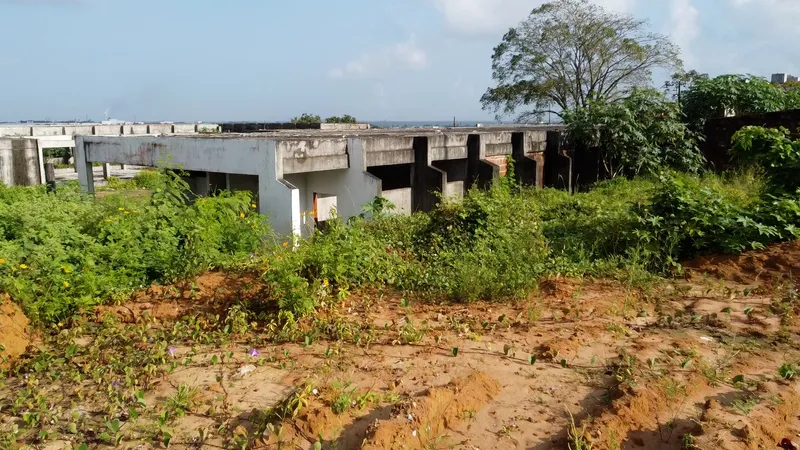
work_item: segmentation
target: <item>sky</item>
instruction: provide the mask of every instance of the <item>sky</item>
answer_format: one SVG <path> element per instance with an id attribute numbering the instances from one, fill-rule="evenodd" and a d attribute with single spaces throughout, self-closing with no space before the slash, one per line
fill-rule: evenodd
<path id="1" fill-rule="evenodd" d="M 0 0 L 0 122 L 30 119 L 103 119 L 106 113 L 117 119 L 144 121 L 283 121 L 306 112 L 325 116 L 351 114 L 362 120 L 491 120 L 494 114 L 481 110 L 480 97 L 491 84 L 491 52 L 506 30 L 524 19 L 543 0 L 224 0 Z M 800 27 L 800 0 L 594 0 L 605 7 L 649 20 L 651 30 L 667 35 L 681 47 L 686 68 L 714 75 L 729 73 L 750 73 L 764 77 L 776 72 L 800 73 Z"/>

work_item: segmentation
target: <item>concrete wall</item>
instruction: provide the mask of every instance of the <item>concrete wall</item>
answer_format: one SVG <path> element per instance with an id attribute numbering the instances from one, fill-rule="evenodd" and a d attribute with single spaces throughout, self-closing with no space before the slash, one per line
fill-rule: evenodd
<path id="1" fill-rule="evenodd" d="M 486 188 L 501 172 L 507 158 L 512 157 L 521 171 L 521 182 L 538 185 L 545 155 L 535 152 L 544 144 L 550 152 L 548 134 L 526 131 L 480 131 L 470 132 L 429 132 L 399 131 L 345 138 L 332 134 L 277 133 L 268 135 L 229 135 L 202 137 L 160 136 L 136 136 L 116 137 L 82 136 L 77 137 L 76 155 L 80 181 L 85 190 L 92 192 L 91 162 L 120 163 L 142 166 L 172 166 L 195 172 L 196 190 L 201 193 L 221 188 L 257 192 L 259 212 L 267 214 L 274 229 L 281 234 L 307 234 L 313 230 L 315 201 L 324 208 L 335 205 L 339 216 L 346 219 L 360 214 L 364 205 L 380 195 L 393 202 L 401 214 L 432 210 L 440 200 L 440 194 L 447 199 L 460 199 L 470 187 Z M 324 218 L 326 211 L 317 210 L 318 217 Z"/>
<path id="2" fill-rule="evenodd" d="M 367 165 L 370 167 L 403 164 L 410 164 L 414 163 L 414 136 L 376 136 L 363 138 L 362 140 L 367 156 Z"/>
<path id="3" fill-rule="evenodd" d="M 404 188 L 382 191 L 381 196 L 392 203 L 395 207 L 393 213 L 397 214 L 408 215 L 412 214 L 412 192 L 410 187 L 408 188 Z"/>
<path id="4" fill-rule="evenodd" d="M 283 161 L 283 174 L 304 173 L 348 168 L 347 139 L 315 139 L 313 140 L 302 140 L 280 141 L 277 145 Z"/>
<path id="5" fill-rule="evenodd" d="M 361 141 L 357 139 L 351 139 L 344 142 L 348 153 L 344 157 L 349 160 L 349 168 L 320 171 L 313 171 L 305 173 L 284 174 L 284 180 L 299 188 L 300 194 L 300 211 L 306 214 L 301 214 L 300 220 L 304 234 L 313 230 L 314 194 L 336 197 L 337 215 L 345 219 L 359 215 L 364 205 L 371 202 L 374 198 L 381 195 L 381 184 L 380 179 L 366 172 L 366 164 Z M 325 159 L 325 153 L 320 156 Z"/>

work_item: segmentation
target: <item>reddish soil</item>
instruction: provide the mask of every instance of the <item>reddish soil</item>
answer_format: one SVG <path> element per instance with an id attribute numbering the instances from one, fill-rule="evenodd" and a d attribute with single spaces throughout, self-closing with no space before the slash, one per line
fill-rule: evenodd
<path id="1" fill-rule="evenodd" d="M 770 286 L 791 282 L 800 277 L 800 241 L 793 241 L 772 246 L 765 250 L 759 251 L 753 251 L 739 255 L 725 255 L 697 258 L 684 264 L 689 273 L 696 276 L 706 274 L 713 277 L 744 284 L 762 284 Z"/>
<path id="2" fill-rule="evenodd" d="M 793 274 L 800 270 L 800 243 L 789 243 L 741 256 L 699 259 L 687 264 L 692 277 L 637 287 L 609 281 L 554 279 L 542 282 L 537 292 L 518 302 L 458 304 L 407 301 L 377 292 L 359 293 L 299 321 L 294 344 L 277 344 L 263 338 L 283 325 L 263 323 L 246 335 L 212 345 L 176 345 L 174 360 L 193 359 L 164 376 L 144 400 L 154 416 L 182 384 L 196 391 L 191 413 L 173 423 L 174 441 L 170 448 L 197 448 L 198 428 L 212 431 L 206 446 L 225 448 L 234 446 L 234 436 L 244 436 L 252 448 L 312 449 L 318 440 L 323 449 L 423 449 L 618 450 L 773 449 L 781 438 L 797 438 L 800 428 L 800 380 L 785 380 L 777 373 L 782 364 L 800 363 L 800 304 L 794 296 Z M 202 312 L 224 315 L 225 309 L 241 299 L 259 299 L 264 295 L 254 277 L 211 273 L 180 287 L 154 287 L 138 294 L 129 305 L 100 309 L 132 322 L 146 314 L 163 322 Z M 259 428 L 257 417 L 276 405 L 294 401 L 295 406 L 275 427 Z M 259 363 L 247 356 L 251 346 L 261 352 Z M 346 340 L 324 340 L 331 334 L 346 336 Z M 754 291 L 754 284 L 769 288 Z"/>
<path id="3" fill-rule="evenodd" d="M 29 328 L 29 321 L 20 308 L 16 303 L 12 302 L 9 297 L 5 295 L 0 298 L 0 368 L 4 368 L 19 356 L 23 354 L 30 343 Z"/>
<path id="4" fill-rule="evenodd" d="M 112 314 L 125 323 L 134 323 L 141 317 L 146 316 L 163 321 L 173 321 L 188 315 L 194 315 L 202 313 L 224 314 L 231 305 L 244 299 L 252 300 L 263 298 L 263 289 L 259 286 L 257 276 L 250 274 L 211 272 L 189 281 L 170 286 L 153 285 L 147 289 L 136 293 L 131 300 L 123 305 L 97 307 L 94 312 L 99 320 L 107 314 Z"/>

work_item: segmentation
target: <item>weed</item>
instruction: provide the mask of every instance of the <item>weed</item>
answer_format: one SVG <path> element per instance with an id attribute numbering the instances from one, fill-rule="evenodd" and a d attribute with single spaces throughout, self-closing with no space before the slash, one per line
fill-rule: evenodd
<path id="1" fill-rule="evenodd" d="M 569 417 L 568 434 L 567 433 L 568 445 L 568 450 L 592 450 L 593 447 L 589 438 L 587 427 L 585 423 L 578 427 L 571 412 L 567 409 Z"/>
<path id="2" fill-rule="evenodd" d="M 197 388 L 191 388 L 185 384 L 181 384 L 177 389 L 177 391 L 166 400 L 165 405 L 166 410 L 171 417 L 182 417 L 191 410 L 194 405 L 195 398 L 198 392 Z"/>
<path id="3" fill-rule="evenodd" d="M 778 374 L 785 380 L 791 380 L 795 377 L 796 371 L 795 366 L 791 363 L 783 363 L 778 370 Z"/>
<path id="4" fill-rule="evenodd" d="M 744 395 L 736 398 L 732 400 L 730 406 L 745 416 L 749 415 L 753 407 L 757 406 L 761 400 L 759 397 L 750 395 Z"/>

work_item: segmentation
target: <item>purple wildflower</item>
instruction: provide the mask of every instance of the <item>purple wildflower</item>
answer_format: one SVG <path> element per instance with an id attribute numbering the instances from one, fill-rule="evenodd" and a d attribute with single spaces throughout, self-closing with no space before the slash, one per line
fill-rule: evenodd
<path id="1" fill-rule="evenodd" d="M 175 356 L 176 349 L 174 346 L 170 346 L 167 351 L 170 356 L 174 358 Z"/>
<path id="2" fill-rule="evenodd" d="M 116 389 L 118 389 L 122 386 L 120 382 L 118 380 L 114 380 L 112 383 L 112 387 Z"/>
<path id="3" fill-rule="evenodd" d="M 248 352 L 249 356 L 253 358 L 257 358 L 260 354 L 260 353 L 257 349 L 253 348 Z"/>

